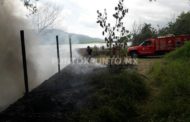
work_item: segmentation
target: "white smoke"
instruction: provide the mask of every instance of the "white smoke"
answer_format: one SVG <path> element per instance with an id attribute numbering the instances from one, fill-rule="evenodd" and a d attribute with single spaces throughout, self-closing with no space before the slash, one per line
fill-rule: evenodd
<path id="1" fill-rule="evenodd" d="M 0 111 L 1 111 L 7 107 L 7 106 L 15 101 L 19 98 L 24 95 L 24 83 L 22 63 L 21 47 L 20 34 L 20 30 L 25 30 L 26 44 L 27 60 L 29 79 L 29 86 L 30 90 L 38 85 L 52 74 L 55 73 L 55 68 L 52 64 L 51 66 L 51 61 L 49 57 L 48 56 L 43 54 L 44 50 L 40 49 L 38 45 L 38 38 L 30 31 L 26 31 L 29 27 L 29 23 L 24 19 L 20 17 L 18 17 L 23 15 L 20 11 L 24 11 L 25 9 L 26 8 L 20 6 L 24 6 L 23 5 L 22 1 L 18 0 L 1 0 L 0 3 Z M 46 68 L 50 69 L 52 70 L 46 70 L 48 69 Z"/>
<path id="2" fill-rule="evenodd" d="M 21 0 L 1 0 L 0 3 L 0 112 L 18 99 L 24 95 L 25 90 L 24 85 L 24 81 L 22 61 L 22 57 L 20 35 L 20 30 L 25 30 L 25 38 L 27 58 L 27 62 L 29 78 L 29 85 L 30 91 L 52 75 L 57 72 L 56 45 L 41 45 L 37 42 L 40 42 L 37 36 L 31 31 L 30 24 L 26 19 L 25 13 L 22 11 L 27 11 L 23 4 Z M 63 59 L 68 59 L 68 64 L 70 63 L 69 54 L 69 45 L 60 45 L 60 57 Z M 76 51 L 77 45 L 73 49 L 73 57 L 79 57 Z M 61 64 L 61 68 L 67 65 L 66 62 L 65 64 Z M 79 71 L 80 69 L 77 70 L 77 66 L 75 71 Z"/>

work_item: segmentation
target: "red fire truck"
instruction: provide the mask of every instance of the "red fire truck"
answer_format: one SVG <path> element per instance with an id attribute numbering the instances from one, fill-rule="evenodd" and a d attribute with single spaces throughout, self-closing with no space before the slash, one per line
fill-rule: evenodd
<path id="1" fill-rule="evenodd" d="M 185 41 L 189 41 L 190 39 L 190 35 L 180 35 L 176 36 L 172 35 L 167 35 L 169 36 L 164 36 L 156 38 L 152 38 L 148 39 L 140 44 L 141 45 L 129 47 L 128 50 L 128 55 L 133 56 L 131 57 L 146 56 L 151 56 L 164 54 L 173 50 L 174 50 L 178 47 L 179 47 L 183 45 Z"/>

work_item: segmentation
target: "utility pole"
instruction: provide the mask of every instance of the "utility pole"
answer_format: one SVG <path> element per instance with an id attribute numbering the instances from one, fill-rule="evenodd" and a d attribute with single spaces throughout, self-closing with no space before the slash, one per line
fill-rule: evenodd
<path id="1" fill-rule="evenodd" d="M 21 30 L 20 33 L 21 40 L 22 52 L 23 66 L 24 77 L 25 89 L 25 95 L 27 96 L 29 92 L 28 80 L 27 65 L 26 54 L 25 47 L 25 43 L 24 30 Z"/>
<path id="2" fill-rule="evenodd" d="M 59 48 L 59 39 L 57 34 L 56 39 L 57 48 L 57 52 L 58 64 L 58 71 L 60 74 L 60 61 Z"/>
<path id="3" fill-rule="evenodd" d="M 72 41 L 70 36 L 69 35 L 69 39 L 70 51 L 70 59 L 71 65 L 73 63 L 72 56 Z"/>

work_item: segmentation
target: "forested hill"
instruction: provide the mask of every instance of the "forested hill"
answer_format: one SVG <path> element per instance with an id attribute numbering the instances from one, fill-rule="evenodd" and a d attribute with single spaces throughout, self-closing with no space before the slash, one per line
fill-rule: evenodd
<path id="1" fill-rule="evenodd" d="M 72 42 L 72 43 L 77 44 L 93 43 L 103 43 L 104 41 L 102 39 L 98 38 L 94 38 L 89 36 L 77 34 L 72 33 L 68 33 L 62 30 L 56 29 L 50 29 L 52 30 L 48 30 L 40 35 L 41 39 L 41 44 L 54 44 L 55 42 L 56 35 L 59 35 L 59 38 L 60 44 L 64 44 L 69 42 L 69 36 L 71 36 Z"/>

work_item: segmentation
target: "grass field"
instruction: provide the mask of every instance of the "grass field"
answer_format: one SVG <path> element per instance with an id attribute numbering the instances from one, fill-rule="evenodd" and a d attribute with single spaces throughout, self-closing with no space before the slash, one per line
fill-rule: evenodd
<path id="1" fill-rule="evenodd" d="M 142 58 L 138 59 L 137 71 L 132 73 L 124 73 L 111 75 L 105 74 L 98 76 L 98 80 L 95 79 L 96 84 L 99 86 L 93 100 L 98 100 L 99 102 L 95 103 L 95 108 L 87 109 L 82 112 L 83 117 L 87 120 L 98 121 L 133 121 L 148 122 L 146 121 L 155 122 L 189 122 L 190 120 L 190 62 L 190 43 L 186 43 L 184 46 L 168 54 L 161 58 Z M 145 97 L 136 100 L 138 97 L 145 95 Z M 142 75 L 146 77 L 146 78 L 139 77 Z M 115 95 L 109 93 L 119 93 Z M 132 94 L 132 98 L 128 97 Z M 98 115 L 101 118 L 97 118 Z M 131 115 L 128 113 L 132 113 Z"/>
<path id="2" fill-rule="evenodd" d="M 189 65 L 190 67 L 190 43 L 186 43 L 184 47 L 180 48 L 175 51 L 170 53 L 171 54 L 166 55 L 162 61 L 156 63 L 150 71 L 149 73 L 151 81 L 151 86 L 157 89 L 157 93 L 153 98 L 148 107 L 149 109 L 151 119 L 155 121 L 182 122 L 189 122 L 190 120 L 190 70 Z"/>

